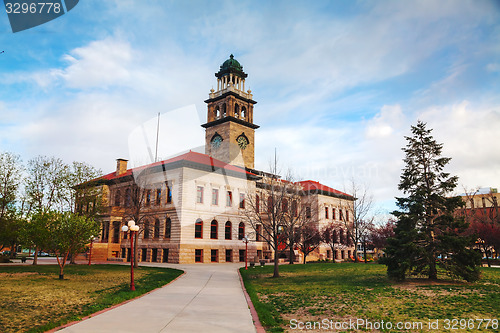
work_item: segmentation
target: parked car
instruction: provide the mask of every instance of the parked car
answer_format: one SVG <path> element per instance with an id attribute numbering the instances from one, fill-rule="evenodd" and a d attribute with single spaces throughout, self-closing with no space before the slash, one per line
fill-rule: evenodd
<path id="1" fill-rule="evenodd" d="M 11 251 L 7 250 L 0 253 L 1 254 L 5 256 L 11 256 L 13 253 L 15 257 L 15 253 L 14 253 Z"/>
<path id="2" fill-rule="evenodd" d="M 38 254 L 39 257 L 44 257 L 49 256 L 49 254 L 45 252 L 41 251 L 39 251 Z"/>

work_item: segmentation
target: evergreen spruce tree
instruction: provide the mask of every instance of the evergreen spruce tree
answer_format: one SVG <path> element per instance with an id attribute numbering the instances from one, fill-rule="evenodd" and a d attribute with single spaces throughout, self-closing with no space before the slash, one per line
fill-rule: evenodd
<path id="1" fill-rule="evenodd" d="M 406 147 L 402 149 L 406 155 L 404 160 L 405 164 L 398 187 L 407 197 L 397 198 L 397 204 L 400 210 L 393 212 L 397 219 L 394 237 L 388 240 L 388 245 L 383 263 L 387 265 L 388 276 L 402 281 L 407 275 L 426 275 L 430 279 L 437 279 L 437 272 L 438 266 L 446 271 L 450 276 L 462 278 L 468 281 L 473 281 L 479 278 L 478 266 L 480 259 L 477 254 L 470 248 L 474 243 L 474 239 L 465 235 L 467 225 L 463 219 L 456 218 L 454 212 L 462 203 L 460 198 L 448 198 L 449 193 L 456 187 L 458 178 L 443 171 L 450 159 L 441 155 L 443 145 L 435 141 L 425 123 L 419 121 L 416 126 L 411 127 L 412 137 L 405 137 L 407 143 Z"/>

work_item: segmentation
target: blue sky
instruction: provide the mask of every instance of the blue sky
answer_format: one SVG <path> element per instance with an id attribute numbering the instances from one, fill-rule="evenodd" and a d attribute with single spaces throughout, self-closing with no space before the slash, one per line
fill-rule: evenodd
<path id="1" fill-rule="evenodd" d="M 500 154 L 497 147 L 500 124 L 500 3 L 496 1 L 181 1 L 84 0 L 68 13 L 49 23 L 18 33 L 12 34 L 5 11 L 0 16 L 1 53 L 0 58 L 0 150 L 16 152 L 26 161 L 39 154 L 59 156 L 66 161 L 86 161 L 108 172 L 114 170 L 116 158 L 130 158 L 129 140 L 136 127 L 172 110 L 194 105 L 202 123 L 206 118 L 205 100 L 216 81 L 214 74 L 232 52 L 248 74 L 246 87 L 251 89 L 257 103 L 253 120 L 262 127 L 256 132 L 256 167 L 266 170 L 276 148 L 283 168 L 292 168 L 297 178 L 318 180 L 340 190 L 347 190 L 351 178 L 369 187 L 382 210 L 393 209 L 403 157 L 401 150 L 411 126 L 419 119 L 427 122 L 437 140 L 444 144 L 444 154 L 453 158 L 448 170 L 461 178 L 458 192 L 480 186 L 500 186 Z M 160 150 L 178 146 L 200 136 L 171 132 L 160 144 Z"/>

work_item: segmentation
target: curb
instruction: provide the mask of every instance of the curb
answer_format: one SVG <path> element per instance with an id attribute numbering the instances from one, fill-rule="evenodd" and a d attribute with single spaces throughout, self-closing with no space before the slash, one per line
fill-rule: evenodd
<path id="1" fill-rule="evenodd" d="M 244 295 L 248 305 L 254 324 L 257 333 L 266 333 L 266 332 L 259 319 L 258 315 L 252 302 L 249 295 L 248 294 L 244 285 L 239 269 L 237 269 L 238 274 Z"/>
<path id="2" fill-rule="evenodd" d="M 136 297 L 132 299 L 127 300 L 121 303 L 114 305 L 110 307 L 91 314 L 84 317 L 79 320 L 77 320 L 67 323 L 63 325 L 44 332 L 45 333 L 53 333 L 63 329 L 74 325 L 83 321 L 91 318 L 111 310 L 143 297 L 174 282 L 186 274 L 187 273 L 183 271 L 183 273 L 176 278 L 165 285 L 154 289 L 146 293 Z"/>

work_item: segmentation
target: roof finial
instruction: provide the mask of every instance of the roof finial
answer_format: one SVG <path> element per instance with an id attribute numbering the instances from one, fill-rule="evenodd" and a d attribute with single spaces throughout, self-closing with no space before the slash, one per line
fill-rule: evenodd
<path id="1" fill-rule="evenodd" d="M 232 54 L 230 54 L 230 58 L 233 59 L 234 57 L 234 55 Z"/>

